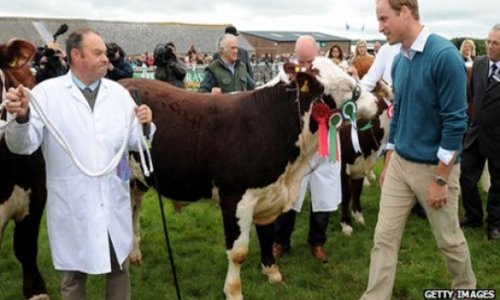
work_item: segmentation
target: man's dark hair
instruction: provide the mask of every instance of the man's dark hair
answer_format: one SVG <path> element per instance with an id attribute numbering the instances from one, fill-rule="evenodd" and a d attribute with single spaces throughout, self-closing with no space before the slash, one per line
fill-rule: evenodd
<path id="1" fill-rule="evenodd" d="M 89 28 L 82 28 L 76 30 L 69 35 L 66 41 L 66 51 L 68 62 L 71 66 L 72 63 L 71 52 L 72 49 L 76 49 L 81 50 L 83 46 L 83 37 L 84 35 L 89 33 L 93 33 L 100 36 L 98 33 L 93 30 Z"/>
<path id="2" fill-rule="evenodd" d="M 235 27 L 231 25 L 231 26 L 226 27 L 225 29 L 225 33 L 231 34 L 237 36 L 240 34 L 238 33 L 236 28 Z"/>

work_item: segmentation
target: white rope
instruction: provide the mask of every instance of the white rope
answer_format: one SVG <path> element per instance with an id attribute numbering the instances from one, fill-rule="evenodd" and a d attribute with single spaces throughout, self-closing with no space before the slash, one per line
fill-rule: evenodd
<path id="1" fill-rule="evenodd" d="M 27 94 L 30 100 L 30 104 L 38 114 L 50 133 L 54 137 L 57 142 L 63 149 L 65 151 L 81 172 L 90 177 L 99 177 L 109 173 L 116 169 L 126 149 L 127 143 L 130 137 L 130 132 L 135 116 L 135 112 L 132 110 L 130 121 L 127 127 L 127 133 L 123 140 L 120 148 L 116 155 L 111 160 L 106 167 L 98 171 L 92 171 L 87 169 L 77 158 L 66 140 L 59 130 L 55 127 L 41 107 L 37 100 L 29 89 L 25 88 L 24 90 Z M 143 134 L 142 126 L 139 132 L 140 136 L 138 140 L 138 147 L 142 165 L 145 175 L 149 176 L 153 169 L 151 156 L 147 142 Z M 143 145 L 148 156 L 149 164 L 149 169 L 147 164 L 146 166 L 143 150 Z"/>
<path id="2" fill-rule="evenodd" d="M 5 76 L 2 70 L 0 68 L 0 79 L 2 83 L 2 98 L 0 102 L 0 115 L 1 115 L 8 101 L 6 98 L 6 90 L 5 86 L 6 82 L 5 80 Z M 0 138 L 3 136 L 5 129 L 14 119 L 15 118 L 9 118 L 9 116 L 7 113 L 6 116 L 7 120 L 1 120 L 0 118 Z"/>

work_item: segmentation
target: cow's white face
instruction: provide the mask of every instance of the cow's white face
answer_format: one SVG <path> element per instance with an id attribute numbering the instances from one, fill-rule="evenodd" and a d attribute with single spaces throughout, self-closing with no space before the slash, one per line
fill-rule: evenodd
<path id="1" fill-rule="evenodd" d="M 319 70 L 318 80 L 322 83 L 325 88 L 325 94 L 331 95 L 334 99 L 338 107 L 341 107 L 343 103 L 344 103 L 352 98 L 352 92 L 356 85 L 355 80 L 349 75 L 336 65 L 328 58 L 319 56 L 315 58 L 315 59 L 311 68 Z M 356 102 L 357 106 L 357 118 L 372 118 L 377 112 L 377 100 L 375 96 L 361 89 L 361 94 L 359 98 Z"/>
<path id="2" fill-rule="evenodd" d="M 356 85 L 356 81 L 349 75 L 339 67 L 332 62 L 329 58 L 319 56 L 314 59 L 312 66 L 312 70 L 316 69 L 320 72 L 316 77 L 321 82 L 325 89 L 324 93 L 333 97 L 336 103 L 337 107 L 341 107 L 343 103 L 344 103 L 352 98 L 352 93 Z M 378 107 L 377 106 L 377 100 L 375 96 L 361 88 L 361 94 L 359 98 L 356 102 L 357 106 L 357 118 L 362 118 L 364 119 L 371 118 L 376 115 Z M 278 75 L 270 81 L 259 88 L 273 86 L 281 82 L 289 84 L 290 82 L 290 77 L 282 68 Z"/>

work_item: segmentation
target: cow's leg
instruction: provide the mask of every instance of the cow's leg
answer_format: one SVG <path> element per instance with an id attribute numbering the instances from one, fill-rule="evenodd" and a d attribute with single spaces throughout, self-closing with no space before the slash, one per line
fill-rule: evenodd
<path id="1" fill-rule="evenodd" d="M 348 236 L 352 235 L 353 231 L 352 224 L 349 207 L 351 199 L 351 194 L 350 179 L 346 172 L 345 165 L 342 166 L 341 175 L 342 197 L 341 210 L 341 225 L 343 234 Z"/>
<path id="2" fill-rule="evenodd" d="M 266 225 L 256 225 L 256 230 L 258 237 L 260 246 L 261 254 L 261 261 L 262 273 L 267 276 L 269 282 L 274 283 L 282 281 L 282 276 L 277 265 L 274 257 L 272 251 L 272 247 L 274 239 L 275 224 L 273 223 Z"/>
<path id="3" fill-rule="evenodd" d="M 133 212 L 133 247 L 131 252 L 129 256 L 130 263 L 137 265 L 142 265 L 142 253 L 140 247 L 141 238 L 140 233 L 140 212 L 142 204 L 143 197 L 147 190 L 141 186 L 139 186 L 139 182 L 137 180 L 133 180 L 131 184 L 131 197 Z"/>
<path id="4" fill-rule="evenodd" d="M 222 188 L 219 190 L 220 200 L 220 204 L 222 212 L 225 238 L 228 260 L 228 270 L 224 286 L 224 292 L 228 300 L 238 300 L 243 299 L 240 273 L 242 264 L 245 259 L 248 252 L 249 234 L 253 218 L 253 210 L 255 202 L 242 200 L 242 192 L 228 191 Z"/>
<path id="5" fill-rule="evenodd" d="M 14 231 L 14 251 L 17 258 L 21 262 L 23 273 L 23 292 L 26 299 L 48 299 L 46 285 L 37 267 L 38 241 L 39 229 L 46 200 L 46 191 L 43 183 L 39 186 L 35 185 L 32 194 L 30 198 L 29 213 L 24 219 L 16 223 Z"/>
<path id="6" fill-rule="evenodd" d="M 365 221 L 362 213 L 361 204 L 361 195 L 363 188 L 363 184 L 364 178 L 360 178 L 362 179 L 352 179 L 351 181 L 352 195 L 352 215 L 355 221 L 360 224 L 365 225 Z"/>

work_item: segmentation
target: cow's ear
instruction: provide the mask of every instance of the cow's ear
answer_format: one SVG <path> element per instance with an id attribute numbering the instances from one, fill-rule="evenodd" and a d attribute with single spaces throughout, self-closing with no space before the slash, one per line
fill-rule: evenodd
<path id="1" fill-rule="evenodd" d="M 2 50 L 2 54 L 1 52 L 0 55 L 4 61 L 7 65 L 13 68 L 19 68 L 24 66 L 30 62 L 33 58 L 36 52 L 36 47 L 31 43 L 27 41 L 18 39 L 11 39 Z"/>
<path id="2" fill-rule="evenodd" d="M 297 73 L 301 71 L 301 69 L 299 65 L 298 65 L 294 63 L 288 62 L 283 65 L 283 69 L 285 72 L 287 74 L 292 77 L 295 77 Z"/>
<path id="3" fill-rule="evenodd" d="M 315 77 L 308 73 L 300 72 L 299 72 L 296 77 L 301 92 L 306 93 L 312 93 L 320 95 L 324 93 L 324 87 Z"/>

